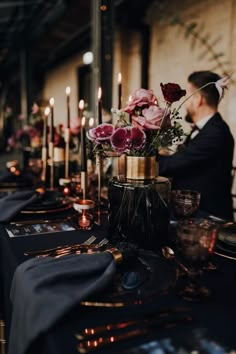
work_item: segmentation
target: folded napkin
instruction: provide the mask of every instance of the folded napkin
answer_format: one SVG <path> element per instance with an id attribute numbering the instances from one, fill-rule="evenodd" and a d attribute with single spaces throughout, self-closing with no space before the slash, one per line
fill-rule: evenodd
<path id="1" fill-rule="evenodd" d="M 9 343 L 9 350 L 8 354 L 24 354 L 32 343 L 40 334 L 45 333 L 59 320 L 75 306 L 92 295 L 100 291 L 110 284 L 116 271 L 116 265 L 112 255 L 108 252 L 101 253 L 74 255 L 70 255 L 55 259 L 50 257 L 44 258 L 37 258 L 31 259 L 23 263 L 17 268 L 13 278 L 10 297 L 13 305 L 13 309 Z"/>
<path id="2" fill-rule="evenodd" d="M 19 175 L 15 175 L 6 170 L 0 174 L 0 183 L 15 183 L 21 185 L 32 185 L 32 175 L 24 172 Z"/>
<path id="3" fill-rule="evenodd" d="M 0 199 L 0 222 L 8 222 L 26 206 L 28 205 L 37 199 L 39 195 L 39 193 L 33 190 L 25 190 L 23 191 L 17 191 L 12 193 L 5 196 Z"/>

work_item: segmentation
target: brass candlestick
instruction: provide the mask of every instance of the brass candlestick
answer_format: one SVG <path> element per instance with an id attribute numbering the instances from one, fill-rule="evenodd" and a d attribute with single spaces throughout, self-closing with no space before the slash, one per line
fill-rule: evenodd
<path id="1" fill-rule="evenodd" d="M 42 170 L 42 174 L 41 179 L 45 184 L 46 180 L 46 176 L 47 164 L 47 147 L 43 146 L 45 147 L 42 147 L 42 166 L 43 164 Z"/>
<path id="2" fill-rule="evenodd" d="M 69 176 L 69 146 L 70 134 L 70 130 L 71 129 L 67 128 L 65 130 L 65 178 L 68 178 Z"/>
<path id="3" fill-rule="evenodd" d="M 54 188 L 54 144 L 55 143 L 51 142 L 49 144 L 49 154 L 51 163 L 50 166 L 50 189 L 53 190 Z"/>
<path id="4" fill-rule="evenodd" d="M 101 225 L 101 191 L 102 173 L 102 157 L 100 153 L 98 152 L 96 155 L 96 162 L 98 177 L 98 198 L 97 215 L 97 224 L 100 225 Z"/>
<path id="5" fill-rule="evenodd" d="M 83 192 L 83 197 L 84 201 L 86 199 L 87 189 L 87 172 L 81 171 L 81 188 Z"/>

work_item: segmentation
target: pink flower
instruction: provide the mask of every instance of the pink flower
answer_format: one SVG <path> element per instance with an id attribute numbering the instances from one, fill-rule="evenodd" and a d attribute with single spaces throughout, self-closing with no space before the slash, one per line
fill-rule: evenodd
<path id="1" fill-rule="evenodd" d="M 110 142 L 110 138 L 113 133 L 114 129 L 113 125 L 112 124 L 104 123 L 99 125 L 95 128 L 90 129 L 87 133 L 87 135 L 88 139 L 98 144 L 101 143 L 103 143 Z"/>
<path id="2" fill-rule="evenodd" d="M 128 104 L 128 106 L 123 110 L 126 112 L 130 114 L 131 114 L 136 107 L 141 107 L 145 106 L 152 105 L 156 104 L 157 100 L 156 96 L 153 94 L 153 90 L 148 90 L 141 88 L 135 91 L 131 97 L 131 99 Z"/>
<path id="3" fill-rule="evenodd" d="M 128 127 L 126 128 L 118 128 L 116 129 L 111 137 L 111 144 L 114 149 L 118 152 L 123 152 L 127 149 L 129 149 L 140 150 L 143 146 L 146 140 L 146 136 L 144 132 L 138 128 L 134 127 Z"/>
<path id="4" fill-rule="evenodd" d="M 132 120 L 137 123 L 140 128 L 143 129 L 148 129 L 153 130 L 160 129 L 160 126 L 166 110 L 155 105 L 153 105 L 148 108 L 143 109 L 142 112 L 143 116 L 132 116 Z"/>

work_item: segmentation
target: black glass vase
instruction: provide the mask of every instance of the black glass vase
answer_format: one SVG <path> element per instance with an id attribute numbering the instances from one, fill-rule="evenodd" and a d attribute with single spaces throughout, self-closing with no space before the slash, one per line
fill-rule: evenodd
<path id="1" fill-rule="evenodd" d="M 170 183 L 168 179 L 163 177 L 158 177 L 152 180 L 137 181 L 133 180 L 128 180 L 123 177 L 114 177 L 109 181 L 108 188 L 109 210 L 109 231 L 108 236 L 112 242 L 130 242 L 135 244 L 140 248 L 158 251 L 167 242 L 169 222 L 168 195 L 170 189 Z"/>

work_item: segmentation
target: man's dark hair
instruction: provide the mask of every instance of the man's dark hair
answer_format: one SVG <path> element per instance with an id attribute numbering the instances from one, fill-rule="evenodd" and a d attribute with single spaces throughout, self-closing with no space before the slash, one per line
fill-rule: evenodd
<path id="1" fill-rule="evenodd" d="M 217 81 L 222 78 L 217 74 L 210 71 L 197 71 L 189 75 L 188 80 L 190 83 L 198 89 L 208 83 Z M 215 108 L 218 106 L 219 100 L 219 93 L 214 84 L 211 84 L 202 89 L 201 90 L 202 95 L 203 94 L 208 105 Z"/>

